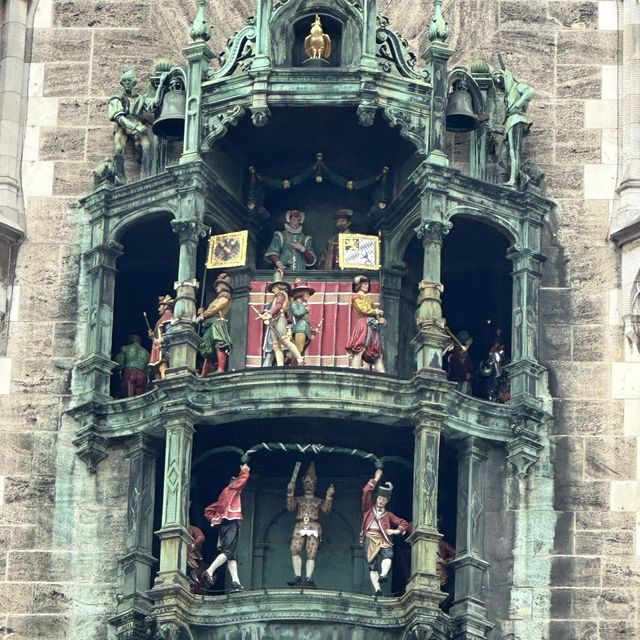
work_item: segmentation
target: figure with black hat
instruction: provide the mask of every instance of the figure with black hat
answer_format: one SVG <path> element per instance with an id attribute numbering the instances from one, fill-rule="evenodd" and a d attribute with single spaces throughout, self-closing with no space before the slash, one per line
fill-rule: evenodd
<path id="1" fill-rule="evenodd" d="M 329 240 L 325 251 L 320 262 L 320 268 L 326 270 L 335 270 L 339 269 L 339 235 L 345 233 L 349 233 L 352 221 L 353 210 L 349 209 L 340 209 L 333 214 L 336 227 L 336 232 Z"/>
<path id="2" fill-rule="evenodd" d="M 274 264 L 283 278 L 285 270 L 303 270 L 317 264 L 311 237 L 303 233 L 302 227 L 305 217 L 305 212 L 297 210 L 288 210 L 285 215 L 284 230 L 274 232 L 271 242 L 264 256 L 266 260 Z"/>
<path id="3" fill-rule="evenodd" d="M 232 345 L 228 327 L 228 318 L 232 304 L 232 290 L 230 278 L 226 273 L 221 273 L 214 283 L 214 289 L 216 293 L 216 297 L 209 305 L 206 310 L 201 308 L 198 312 L 197 320 L 202 322 L 204 331 L 199 349 L 204 360 L 200 376 L 205 376 L 213 371 L 213 358 L 214 352 L 217 363 L 217 369 L 212 373 L 224 373 Z"/>
<path id="4" fill-rule="evenodd" d="M 473 339 L 467 330 L 461 330 L 444 353 L 448 353 L 447 362 L 447 379 L 456 383 L 456 389 L 461 392 L 467 395 L 472 395 L 472 383 L 474 367 L 469 352 Z"/>
<path id="5" fill-rule="evenodd" d="M 382 596 L 381 584 L 388 581 L 393 557 L 393 546 L 392 537 L 398 535 L 405 535 L 410 532 L 411 527 L 410 523 L 385 509 L 392 494 L 393 486 L 389 481 L 382 486 L 377 486 L 383 474 L 382 469 L 377 469 L 373 478 L 368 481 L 363 488 L 362 501 L 362 524 L 360 534 L 360 541 L 363 545 L 370 572 L 370 579 L 376 596 Z M 377 487 L 377 494 L 374 501 L 374 492 Z"/>
<path id="6" fill-rule="evenodd" d="M 293 319 L 292 328 L 292 332 L 295 344 L 301 354 L 304 354 L 305 350 L 315 331 L 311 328 L 310 314 L 308 307 L 308 299 L 315 293 L 315 289 L 309 287 L 306 281 L 300 278 L 295 278 L 291 293 L 291 304 L 290 308 Z"/>
<path id="7" fill-rule="evenodd" d="M 274 294 L 274 298 L 269 309 L 262 312 L 260 318 L 271 330 L 273 347 L 277 366 L 284 366 L 285 360 L 284 350 L 288 350 L 299 365 L 304 364 L 304 359 L 296 345 L 291 339 L 291 330 L 289 326 L 291 285 L 287 282 L 278 280 L 267 285 L 266 291 Z"/>
<path id="8" fill-rule="evenodd" d="M 203 575 L 209 586 L 213 586 L 215 582 L 213 578 L 214 572 L 226 563 L 232 580 L 232 591 L 242 591 L 243 589 L 239 579 L 236 555 L 236 550 L 238 542 L 240 525 L 243 518 L 242 509 L 241 494 L 249 479 L 250 471 L 248 464 L 244 463 L 240 467 L 239 475 L 231 478 L 228 484 L 222 491 L 216 501 L 205 508 L 204 515 L 213 527 L 219 527 L 218 538 L 218 545 L 219 554 Z"/>
<path id="9" fill-rule="evenodd" d="M 353 293 L 351 303 L 357 316 L 357 320 L 346 347 L 349 357 L 349 366 L 357 369 L 361 369 L 363 361 L 373 367 L 375 371 L 384 372 L 383 356 L 380 338 L 380 327 L 386 324 L 382 309 L 374 307 L 369 297 L 370 281 L 366 275 L 358 275 L 353 280 L 352 289 Z"/>
<path id="10" fill-rule="evenodd" d="M 294 578 L 287 583 L 290 587 L 316 588 L 312 578 L 315 567 L 315 561 L 322 534 L 322 527 L 319 521 L 320 512 L 327 514 L 331 512 L 335 490 L 333 483 L 329 485 L 324 500 L 315 495 L 317 480 L 314 462 L 311 462 L 303 479 L 304 495 L 295 497 L 295 485 L 300 463 L 297 462 L 292 478 L 287 487 L 287 511 L 296 511 L 296 521 L 292 536 L 291 545 L 292 562 L 294 571 Z M 302 549 L 306 549 L 305 579 L 302 578 Z"/>
<path id="11" fill-rule="evenodd" d="M 148 333 L 149 337 L 152 341 L 152 348 L 149 363 L 149 370 L 153 373 L 155 378 L 163 379 L 169 364 L 169 355 L 164 346 L 164 335 L 170 331 L 173 318 L 174 299 L 170 295 L 158 296 L 158 311 L 159 317 L 153 330 L 149 328 Z"/>

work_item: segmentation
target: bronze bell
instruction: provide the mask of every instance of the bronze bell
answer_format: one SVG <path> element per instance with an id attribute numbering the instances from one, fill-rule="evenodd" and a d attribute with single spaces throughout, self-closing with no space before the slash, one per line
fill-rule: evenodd
<path id="1" fill-rule="evenodd" d="M 183 138 L 185 125 L 185 116 L 186 94 L 184 90 L 178 89 L 166 91 L 162 103 L 161 115 L 156 119 L 152 127 L 153 133 L 162 138 L 169 140 L 178 140 Z"/>
<path id="2" fill-rule="evenodd" d="M 446 130 L 454 132 L 468 132 L 474 130 L 478 124 L 478 119 L 473 109 L 471 94 L 462 86 L 458 86 L 454 85 L 454 90 L 449 94 L 447 103 L 446 114 Z"/>

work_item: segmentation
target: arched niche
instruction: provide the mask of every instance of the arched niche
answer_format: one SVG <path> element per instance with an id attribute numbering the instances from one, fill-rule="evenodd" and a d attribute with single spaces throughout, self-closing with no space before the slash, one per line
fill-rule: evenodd
<path id="1" fill-rule="evenodd" d="M 330 54 L 327 58 L 323 58 L 323 62 L 318 63 L 320 68 L 341 66 L 342 34 L 343 25 L 340 21 L 333 17 L 328 15 L 320 15 L 316 13 L 311 13 L 299 18 L 293 26 L 293 50 L 291 56 L 292 66 L 297 67 L 304 67 L 309 57 L 305 50 L 305 43 L 306 37 L 310 35 L 311 27 L 315 20 L 316 14 L 320 19 L 323 32 L 329 37 L 331 44 Z"/>
<path id="2" fill-rule="evenodd" d="M 507 257 L 507 251 L 511 243 L 506 235 L 493 226 L 464 215 L 456 215 L 451 220 L 453 226 L 443 240 L 441 267 L 443 290 L 442 299 L 443 314 L 450 329 L 457 334 L 465 329 L 474 340 L 469 352 L 476 372 L 481 361 L 486 358 L 499 330 L 509 356 L 511 351 L 512 285 L 512 264 Z M 474 374 L 473 395 L 483 397 L 483 381 Z"/>
<path id="3" fill-rule="evenodd" d="M 363 26 L 361 14 L 352 4 L 343 0 L 332 2 L 319 2 L 315 0 L 289 0 L 273 12 L 270 27 L 273 64 L 277 67 L 299 66 L 296 61 L 302 62 L 304 38 L 309 34 L 311 24 L 316 14 L 320 16 L 324 29 L 330 36 L 339 56 L 334 64 L 330 61 L 331 66 L 352 66 L 358 64 L 362 54 Z M 333 41 L 333 36 L 338 36 L 338 41 Z"/>

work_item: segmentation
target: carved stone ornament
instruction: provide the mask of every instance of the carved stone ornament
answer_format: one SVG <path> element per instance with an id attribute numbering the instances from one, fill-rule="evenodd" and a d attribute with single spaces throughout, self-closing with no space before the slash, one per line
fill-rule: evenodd
<path id="1" fill-rule="evenodd" d="M 188 241 L 190 240 L 196 242 L 198 239 L 206 237 L 209 228 L 197 219 L 191 219 L 187 220 L 175 220 L 171 221 L 171 225 L 173 232 L 179 234 L 180 242 Z"/>
<path id="2" fill-rule="evenodd" d="M 442 242 L 445 235 L 447 235 L 452 227 L 452 223 L 446 223 L 430 221 L 423 221 L 420 225 L 415 228 L 414 231 L 419 239 L 426 239 L 433 242 Z"/>
<path id="3" fill-rule="evenodd" d="M 232 75 L 239 67 L 241 71 L 247 71 L 251 68 L 255 55 L 255 43 L 256 37 L 255 18 L 247 18 L 247 25 L 238 31 L 228 40 L 226 49 L 219 55 L 220 69 L 211 73 L 211 78 L 222 78 Z"/>
<path id="4" fill-rule="evenodd" d="M 202 152 L 207 152 L 211 151 L 213 143 L 225 135 L 229 127 L 236 125 L 245 113 L 245 108 L 241 106 L 237 105 L 227 109 L 222 112 L 210 117 L 203 127 L 205 137 L 201 147 Z"/>
<path id="5" fill-rule="evenodd" d="M 358 119 L 360 126 L 367 127 L 372 126 L 374 122 L 377 109 L 376 105 L 373 103 L 370 104 L 362 103 L 357 107 L 357 113 Z"/>
<path id="6" fill-rule="evenodd" d="M 388 28 L 389 20 L 386 16 L 377 15 L 378 28 L 376 34 L 376 55 L 380 68 L 386 73 L 398 72 L 402 77 L 411 78 L 427 82 L 430 74 L 426 68 L 415 72 L 417 57 L 409 48 L 408 41 L 399 33 Z"/>
<path id="7" fill-rule="evenodd" d="M 260 107 L 251 107 L 251 115 L 252 123 L 257 127 L 262 127 L 267 125 L 269 120 L 271 116 L 271 112 L 268 106 L 264 106 Z"/>
<path id="8" fill-rule="evenodd" d="M 87 466 L 90 473 L 95 473 L 98 465 L 107 455 L 108 440 L 103 436 L 97 433 L 96 425 L 90 424 L 80 429 L 77 436 L 72 442 L 78 449 L 77 455 L 83 460 Z"/>
<path id="9" fill-rule="evenodd" d="M 539 453 L 544 447 L 536 433 L 530 429 L 525 418 L 519 416 L 515 418 L 511 428 L 512 433 L 517 437 L 506 445 L 508 454 L 506 459 L 512 466 L 518 478 L 524 479 L 528 474 L 529 470 L 532 466 L 539 458 Z"/>
<path id="10" fill-rule="evenodd" d="M 389 106 L 384 109 L 384 114 L 387 120 L 392 127 L 400 127 L 400 135 L 414 144 L 417 150 L 417 155 L 426 155 L 425 127 L 424 123 L 419 115 L 393 106 Z"/>

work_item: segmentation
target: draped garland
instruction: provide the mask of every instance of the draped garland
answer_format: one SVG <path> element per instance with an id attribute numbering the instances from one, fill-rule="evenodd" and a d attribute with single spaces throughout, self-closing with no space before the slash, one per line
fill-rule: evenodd
<path id="1" fill-rule="evenodd" d="M 322 153 L 317 153 L 315 161 L 312 165 L 299 174 L 288 178 L 271 178 L 259 173 L 254 166 L 249 167 L 250 181 L 247 206 L 249 210 L 254 210 L 258 202 L 260 188 L 276 191 L 283 191 L 295 187 L 312 178 L 318 183 L 322 183 L 326 180 L 335 186 L 351 191 L 357 191 L 374 186 L 374 199 L 379 209 L 385 209 L 387 202 L 387 194 L 389 167 L 384 166 L 379 174 L 371 177 L 357 180 L 341 175 L 329 168 L 324 162 L 324 157 Z"/>

